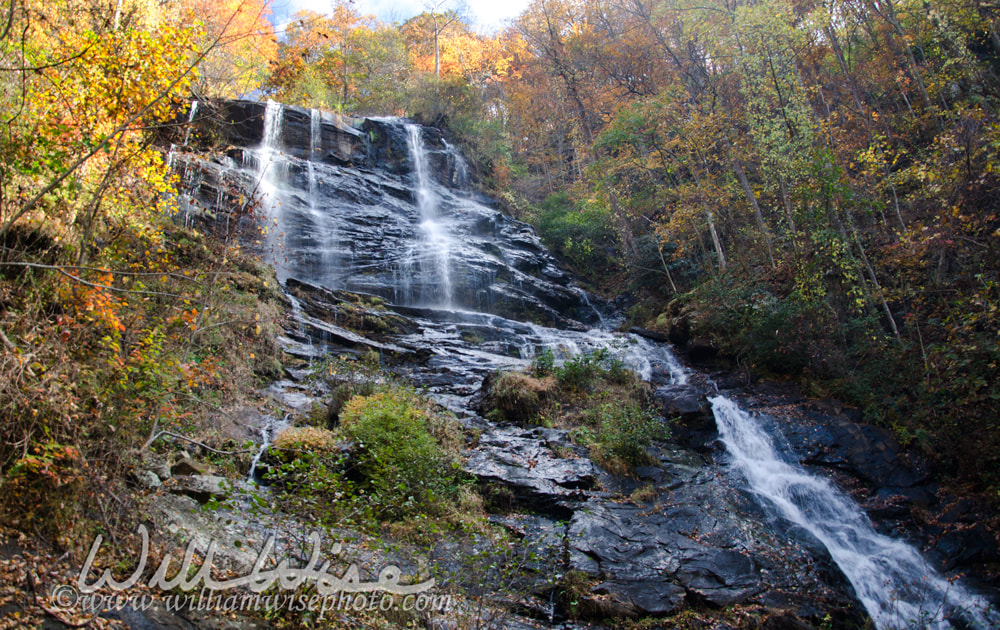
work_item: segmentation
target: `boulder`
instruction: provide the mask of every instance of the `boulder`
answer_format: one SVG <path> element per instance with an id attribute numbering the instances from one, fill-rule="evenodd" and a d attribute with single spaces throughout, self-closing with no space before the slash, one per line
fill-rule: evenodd
<path id="1" fill-rule="evenodd" d="M 484 484 L 507 488 L 511 493 L 513 503 L 545 513 L 565 515 L 567 509 L 562 501 L 585 499 L 584 491 L 593 487 L 597 478 L 597 469 L 589 459 L 577 457 L 561 458 L 534 432 L 517 429 L 506 429 L 483 434 L 476 449 L 470 453 L 464 467 L 467 472 L 474 475 Z"/>
<path id="2" fill-rule="evenodd" d="M 225 478 L 209 475 L 187 475 L 174 477 L 175 482 L 170 488 L 171 492 L 188 496 L 204 504 L 212 499 L 222 499 L 229 495 L 231 488 L 230 483 Z"/>
<path id="3" fill-rule="evenodd" d="M 642 614 L 665 614 L 673 611 L 690 598 L 722 607 L 742 602 L 763 589 L 758 569 L 752 560 L 733 547 L 738 541 L 705 543 L 697 537 L 717 529 L 721 523 L 711 513 L 693 506 L 649 514 L 642 507 L 605 503 L 593 500 L 574 513 L 566 532 L 571 568 L 605 579 L 597 588 Z"/>
<path id="4" fill-rule="evenodd" d="M 211 468 L 206 465 L 196 461 L 188 457 L 185 457 L 173 464 L 170 469 L 170 473 L 175 476 L 180 475 L 203 475 L 210 474 Z"/>
<path id="5" fill-rule="evenodd" d="M 140 485 L 148 489 L 154 489 L 162 485 L 160 479 L 157 474 L 150 470 L 142 470 L 137 473 L 137 480 Z"/>
<path id="6" fill-rule="evenodd" d="M 701 451 L 707 451 L 718 436 L 715 420 L 705 396 L 698 388 L 688 385 L 670 384 L 657 388 L 652 396 L 663 417 L 675 420 L 671 427 L 672 436 L 680 444 Z"/>

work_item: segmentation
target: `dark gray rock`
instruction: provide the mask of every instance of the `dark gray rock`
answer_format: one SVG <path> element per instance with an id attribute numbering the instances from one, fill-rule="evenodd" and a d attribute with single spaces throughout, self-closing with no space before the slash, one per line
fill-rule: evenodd
<path id="1" fill-rule="evenodd" d="M 667 335 L 663 333 L 635 326 L 629 328 L 629 332 L 653 341 L 660 342 L 666 342 L 670 340 Z"/>
<path id="2" fill-rule="evenodd" d="M 837 469 L 863 479 L 875 487 L 911 488 L 930 481 L 929 467 L 926 462 L 912 454 L 904 452 L 887 429 L 855 423 L 843 415 L 830 416 L 820 412 L 807 415 L 807 422 L 796 425 L 789 424 L 782 427 L 784 435 L 803 463 L 811 465 Z"/>
<path id="3" fill-rule="evenodd" d="M 957 567 L 971 563 L 982 564 L 1000 560 L 1000 553 L 995 538 L 984 525 L 978 524 L 972 527 L 963 529 L 955 529 L 946 533 L 940 537 L 930 553 L 939 569 L 943 571 L 950 571 Z"/>
<path id="4" fill-rule="evenodd" d="M 659 514 L 645 514 L 642 507 L 591 502 L 574 514 L 567 531 L 571 568 L 603 578 L 610 585 L 606 590 L 643 614 L 661 614 L 673 611 L 689 597 L 719 606 L 726 606 L 746 600 L 763 588 L 757 569 L 751 560 L 732 548 L 722 548 L 701 542 L 695 537 L 716 530 L 719 522 L 708 513 L 691 507 Z M 739 544 L 734 540 L 724 544 Z"/>
<path id="5" fill-rule="evenodd" d="M 671 434 L 680 444 L 701 451 L 707 451 L 718 436 L 715 420 L 704 393 L 692 385 L 670 384 L 657 388 L 652 397 L 664 418 L 675 419 L 671 426 Z"/>
<path id="6" fill-rule="evenodd" d="M 212 499 L 222 499 L 229 495 L 231 488 L 230 483 L 225 478 L 208 475 L 179 475 L 174 477 L 175 483 L 169 486 L 171 492 L 188 496 L 202 503 L 207 502 Z"/>
<path id="7" fill-rule="evenodd" d="M 413 171 L 403 123 L 389 119 L 355 119 L 293 107 L 282 107 L 276 147 L 280 156 L 268 168 L 280 171 L 283 187 L 278 226 L 268 226 L 284 235 L 279 276 L 376 295 L 395 305 L 439 304 L 443 298 L 434 269 L 438 262 L 423 255 L 420 225 L 424 222 L 412 186 Z M 421 128 L 432 176 L 437 214 L 448 223 L 451 240 L 447 264 L 454 285 L 449 307 L 495 313 L 513 319 L 572 327 L 595 323 L 601 318 L 580 291 L 569 287 L 570 277 L 547 251 L 529 225 L 502 215 L 495 206 L 465 193 L 464 163 L 436 129 Z M 175 159 L 191 199 L 183 213 L 185 222 L 193 216 L 230 227 L 233 206 L 243 208 L 238 192 L 257 189 L 259 176 L 251 167 L 262 157 L 257 151 L 262 141 L 267 105 L 242 100 L 201 105 L 215 113 L 197 119 L 204 127 L 202 135 L 243 147 L 227 159 L 199 158 L 182 151 Z M 319 329 L 319 338 L 331 334 Z M 589 298 L 600 307 L 599 298 Z"/>

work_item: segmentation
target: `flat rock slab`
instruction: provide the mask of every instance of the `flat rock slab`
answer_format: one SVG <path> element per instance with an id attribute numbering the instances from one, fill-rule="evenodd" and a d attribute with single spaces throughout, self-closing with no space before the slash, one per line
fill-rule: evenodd
<path id="1" fill-rule="evenodd" d="M 465 470 L 474 475 L 482 482 L 502 485 L 512 490 L 517 502 L 543 512 L 551 512 L 556 507 L 556 502 L 568 499 L 585 499 L 584 492 L 593 487 L 597 478 L 597 469 L 589 459 L 573 457 L 561 458 L 548 446 L 553 440 L 552 432 L 547 432 L 548 441 L 540 439 L 535 430 L 513 429 L 502 429 L 481 435 L 478 447 L 472 451 L 465 465 Z"/>
<path id="2" fill-rule="evenodd" d="M 570 564 L 572 568 L 605 580 L 594 592 L 605 593 L 634 608 L 641 614 L 667 614 L 675 611 L 691 596 L 721 607 L 744 601 L 764 588 L 759 576 L 758 568 L 741 547 L 741 532 L 697 507 L 674 508 L 660 513 L 644 507 L 592 501 L 575 513 L 567 529 Z M 710 543 L 699 539 L 721 526 L 728 530 Z"/>
<path id="3" fill-rule="evenodd" d="M 184 475 L 174 477 L 175 483 L 170 486 L 170 491 L 176 494 L 181 494 L 189 496 L 202 503 L 209 501 L 213 498 L 220 499 L 227 497 L 230 493 L 231 486 L 228 480 L 221 477 L 209 475 Z"/>

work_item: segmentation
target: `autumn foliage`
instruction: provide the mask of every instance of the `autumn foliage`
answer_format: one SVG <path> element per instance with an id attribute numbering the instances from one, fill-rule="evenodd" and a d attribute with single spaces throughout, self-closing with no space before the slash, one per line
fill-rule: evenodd
<path id="1" fill-rule="evenodd" d="M 146 443 L 157 427 L 198 432 L 220 401 L 237 399 L 272 369 L 273 341 L 266 337 L 277 311 L 274 289 L 233 242 L 220 241 L 174 224 L 176 183 L 162 139 L 184 135 L 172 127 L 194 93 L 237 95 L 257 86 L 267 42 L 275 43 L 260 2 L 160 3 L 138 0 L 106 3 L 93 0 L 29 0 L 7 3 L 0 26 L 0 111 L 0 340 L 4 346 L 0 367 L 0 519 L 21 528 L 48 533 L 59 530 L 69 542 L 73 527 L 87 528 L 96 513 L 107 531 L 136 516 L 125 499 L 108 504 L 108 496 L 128 497 L 122 490 L 143 451 L 163 445 Z"/>

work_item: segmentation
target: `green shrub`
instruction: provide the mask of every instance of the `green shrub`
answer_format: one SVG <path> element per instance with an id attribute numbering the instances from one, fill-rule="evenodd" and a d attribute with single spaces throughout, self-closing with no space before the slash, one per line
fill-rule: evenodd
<path id="1" fill-rule="evenodd" d="M 370 380 L 365 380 L 361 381 L 352 381 L 340 383 L 334 387 L 327 407 L 325 420 L 326 424 L 329 428 L 334 428 L 339 424 L 341 411 L 346 403 L 355 396 L 365 396 L 372 395 L 376 390 L 376 384 Z"/>
<path id="2" fill-rule="evenodd" d="M 586 418 L 589 424 L 595 428 L 589 445 L 596 462 L 612 472 L 628 472 L 636 466 L 651 463 L 647 450 L 655 435 L 661 439 L 666 437 L 666 431 L 658 420 L 639 405 L 631 401 L 623 402 L 604 403 L 588 411 Z"/>
<path id="3" fill-rule="evenodd" d="M 533 376 L 541 378 L 553 374 L 555 367 L 555 355 L 551 348 L 545 348 L 535 356 L 532 361 L 531 372 Z"/>
<path id="4" fill-rule="evenodd" d="M 327 526 L 363 526 L 372 520 L 372 508 L 357 491 L 355 484 L 344 476 L 344 468 L 347 464 L 347 456 L 341 453 L 329 454 L 309 452 L 297 453 L 295 457 L 287 457 L 287 453 L 271 450 L 271 457 L 278 462 L 269 467 L 264 477 L 272 488 L 277 506 L 306 520 Z"/>
<path id="5" fill-rule="evenodd" d="M 556 378 L 560 386 L 573 390 L 579 391 L 589 388 L 597 378 L 605 374 L 605 370 L 602 364 L 608 356 L 604 349 L 599 349 L 591 353 L 586 353 L 572 357 L 556 370 Z"/>
<path id="6" fill-rule="evenodd" d="M 450 423 L 432 414 L 412 392 L 400 388 L 368 396 L 356 396 L 345 404 L 340 414 L 340 432 L 347 439 L 353 441 L 357 468 L 364 480 L 363 484 L 380 513 L 391 518 L 401 518 L 421 513 L 440 511 L 441 502 L 458 491 L 458 465 L 441 443 L 453 438 L 455 431 L 444 426 Z"/>
<path id="7" fill-rule="evenodd" d="M 614 223 L 607 208 L 596 203 L 589 203 L 578 209 L 566 193 L 554 193 L 546 198 L 533 212 L 535 226 L 544 242 L 577 269 L 586 272 L 607 272 L 615 269 L 619 246 L 617 236 L 611 227 Z"/>

